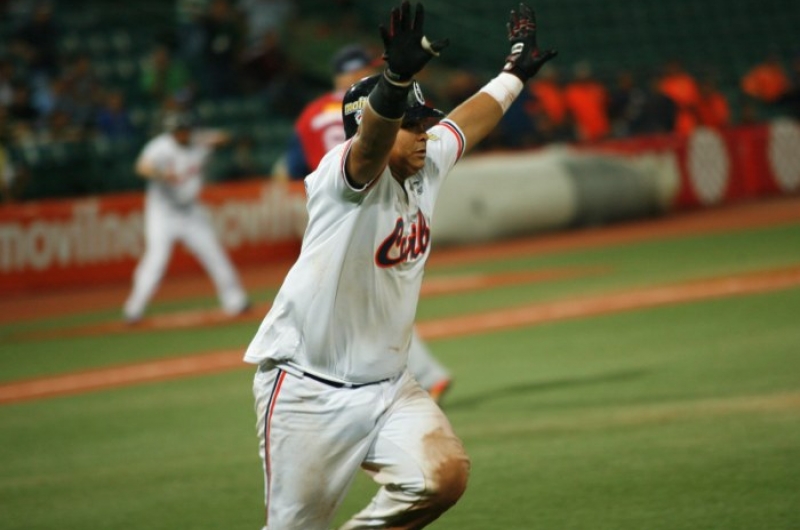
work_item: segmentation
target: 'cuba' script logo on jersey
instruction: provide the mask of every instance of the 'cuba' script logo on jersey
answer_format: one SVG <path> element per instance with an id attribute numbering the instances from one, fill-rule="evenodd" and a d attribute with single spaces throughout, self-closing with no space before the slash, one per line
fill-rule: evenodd
<path id="1" fill-rule="evenodd" d="M 411 225 L 407 235 L 405 229 L 405 224 L 403 218 L 399 217 L 392 232 L 379 247 L 375 255 L 376 264 L 381 267 L 391 267 L 404 262 L 411 262 L 426 254 L 430 241 L 430 229 L 422 212 L 418 211 L 416 220 Z"/>

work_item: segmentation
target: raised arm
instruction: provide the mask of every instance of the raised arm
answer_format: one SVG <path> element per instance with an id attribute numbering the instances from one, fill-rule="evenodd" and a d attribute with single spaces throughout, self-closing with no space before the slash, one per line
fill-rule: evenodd
<path id="1" fill-rule="evenodd" d="M 432 42 L 424 36 L 424 9 L 422 4 L 417 4 L 414 16 L 408 1 L 404 1 L 399 8 L 392 9 L 389 28 L 380 27 L 384 48 L 383 58 L 387 65 L 378 83 L 369 95 L 368 102 L 361 115 L 361 123 L 355 136 L 345 163 L 348 178 L 354 185 L 363 186 L 375 179 L 385 168 L 405 111 L 409 89 L 416 74 L 448 44 L 447 40 Z"/>
<path id="2" fill-rule="evenodd" d="M 535 13 L 524 4 L 520 4 L 518 12 L 512 10 L 507 28 L 511 49 L 501 73 L 474 95 L 457 107 L 447 117 L 456 123 L 465 135 L 467 147 L 476 145 L 498 124 L 503 115 L 521 92 L 526 82 L 535 75 L 544 64 L 557 55 L 557 51 L 550 49 L 542 52 L 537 45 L 536 31 L 537 27 Z"/>

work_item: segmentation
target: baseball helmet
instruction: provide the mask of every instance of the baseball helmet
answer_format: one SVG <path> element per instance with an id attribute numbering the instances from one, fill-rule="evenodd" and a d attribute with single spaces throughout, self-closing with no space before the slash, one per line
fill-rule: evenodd
<path id="1" fill-rule="evenodd" d="M 342 113 L 346 136 L 348 139 L 355 135 L 361 120 L 363 110 L 366 105 L 368 96 L 377 84 L 382 74 L 376 74 L 362 79 L 350 87 L 346 92 L 343 98 Z M 418 83 L 414 81 L 408 93 L 408 98 L 403 123 L 427 119 L 441 119 L 446 116 L 443 112 L 425 104 L 425 100 L 421 89 Z"/>
<path id="2" fill-rule="evenodd" d="M 339 49 L 332 59 L 331 64 L 332 70 L 335 75 L 347 74 L 359 70 L 363 69 L 373 64 L 373 59 L 366 49 L 356 44 L 350 44 Z"/>

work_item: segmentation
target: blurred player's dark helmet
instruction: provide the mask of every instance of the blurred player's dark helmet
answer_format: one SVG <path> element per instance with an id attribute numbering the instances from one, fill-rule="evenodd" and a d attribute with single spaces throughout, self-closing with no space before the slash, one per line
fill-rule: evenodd
<path id="1" fill-rule="evenodd" d="M 361 120 L 363 110 L 367 103 L 367 98 L 378 82 L 382 74 L 377 74 L 363 78 L 348 89 L 343 98 L 342 113 L 346 136 L 348 139 L 355 135 Z M 430 119 L 441 119 L 446 115 L 441 111 L 425 104 L 425 100 L 418 82 L 414 81 L 408 95 L 408 99 L 404 119 L 404 123 Z"/>

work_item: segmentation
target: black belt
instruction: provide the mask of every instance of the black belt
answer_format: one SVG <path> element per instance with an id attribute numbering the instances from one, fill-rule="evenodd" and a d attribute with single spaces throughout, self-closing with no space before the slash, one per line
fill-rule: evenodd
<path id="1" fill-rule="evenodd" d="M 302 372 L 303 376 L 333 387 L 336 388 L 348 388 L 353 389 L 378 384 L 389 381 L 392 378 L 387 378 L 376 381 L 364 383 L 352 383 L 330 380 L 308 372 Z"/>

